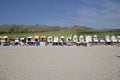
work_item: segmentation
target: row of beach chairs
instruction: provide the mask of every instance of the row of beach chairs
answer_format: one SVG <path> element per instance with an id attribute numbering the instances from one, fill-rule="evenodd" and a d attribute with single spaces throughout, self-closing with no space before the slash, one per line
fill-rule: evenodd
<path id="1" fill-rule="evenodd" d="M 95 45 L 115 45 L 120 46 L 120 36 L 96 36 L 98 35 L 90 36 L 89 35 L 87 36 L 80 35 L 80 36 L 75 35 L 73 36 L 66 37 L 64 36 L 58 36 L 60 37 L 56 36 L 35 36 L 23 37 L 19 37 L 15 38 L 6 36 L 0 36 L 0 45 L 3 46 L 26 46 L 24 45 L 29 46 L 37 46 L 41 45 L 42 46 L 51 45 L 56 46 L 54 45 L 58 45 L 65 46 L 63 45 L 72 46 L 74 45 L 78 46 L 82 46 L 80 45 L 85 46 L 92 45 L 90 46 Z"/>

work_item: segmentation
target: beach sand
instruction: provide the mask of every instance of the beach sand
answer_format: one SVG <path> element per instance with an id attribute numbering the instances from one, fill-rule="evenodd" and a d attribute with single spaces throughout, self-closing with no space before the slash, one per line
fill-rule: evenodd
<path id="1" fill-rule="evenodd" d="M 32 46 L 21 46 L 13 47 L 15 46 L 11 46 L 7 47 L 0 47 L 0 80 L 120 80 L 120 47 L 110 46 L 90 46 L 86 47 L 68 46 L 63 46 L 65 47 L 57 46 L 40 46 L 36 47 Z"/>

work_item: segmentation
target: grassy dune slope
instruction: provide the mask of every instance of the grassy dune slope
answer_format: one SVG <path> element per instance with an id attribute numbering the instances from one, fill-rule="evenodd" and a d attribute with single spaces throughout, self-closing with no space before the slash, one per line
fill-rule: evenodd
<path id="1" fill-rule="evenodd" d="M 19 36 L 17 37 L 24 36 L 33 36 L 37 35 L 42 36 L 58 36 L 65 35 L 63 36 L 78 35 L 95 35 L 95 34 L 100 36 L 109 35 L 116 35 L 114 36 L 120 35 L 120 29 L 96 29 L 83 26 L 70 26 L 66 27 L 58 26 L 54 26 L 38 25 L 23 25 L 13 24 L 11 25 L 7 24 L 3 24 L 5 25 L 0 25 L 0 36 L 6 35 L 12 37 L 14 37 Z"/>

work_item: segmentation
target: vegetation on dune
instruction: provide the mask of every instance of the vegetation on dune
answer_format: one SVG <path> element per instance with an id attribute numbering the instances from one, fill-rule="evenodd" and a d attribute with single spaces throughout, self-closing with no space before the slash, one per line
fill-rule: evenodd
<path id="1" fill-rule="evenodd" d="M 86 31 L 79 31 L 79 36 L 80 34 L 85 35 L 94 35 L 103 36 L 107 35 L 112 36 L 112 35 L 116 36 L 120 35 L 120 29 L 96 29 L 98 30 Z"/>
<path id="2" fill-rule="evenodd" d="M 95 34 L 100 36 L 109 35 L 113 35 L 117 36 L 115 35 L 120 35 L 120 29 L 96 29 L 83 26 L 76 26 L 78 25 L 64 27 L 62 26 L 53 26 L 41 25 L 35 24 L 37 25 L 27 25 L 11 24 L 12 25 L 8 24 L 3 24 L 5 25 L 0 25 L 0 36 L 6 35 L 9 36 L 14 37 L 19 36 L 17 37 L 22 36 L 33 36 L 37 35 L 42 36 L 58 36 L 65 35 L 63 36 L 78 35 L 95 35 Z"/>

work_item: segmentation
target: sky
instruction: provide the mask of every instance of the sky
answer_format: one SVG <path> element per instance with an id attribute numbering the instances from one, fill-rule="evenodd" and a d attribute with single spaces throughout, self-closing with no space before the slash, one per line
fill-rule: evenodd
<path id="1" fill-rule="evenodd" d="M 96 28 L 120 28 L 120 0 L 0 0 L 0 24 L 18 24 L 33 25 L 38 24 L 43 25 L 62 26 L 70 26 L 75 25 L 91 27 Z"/>

